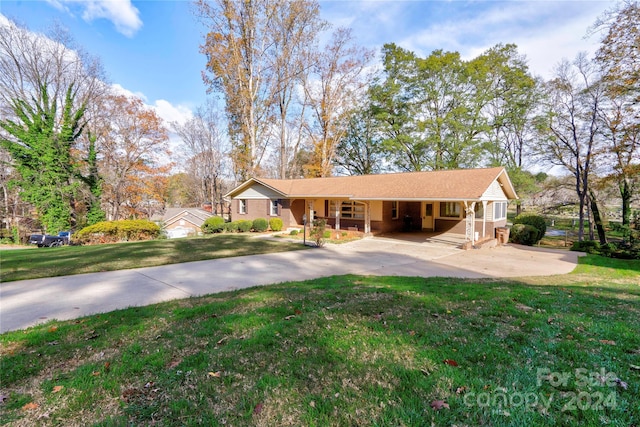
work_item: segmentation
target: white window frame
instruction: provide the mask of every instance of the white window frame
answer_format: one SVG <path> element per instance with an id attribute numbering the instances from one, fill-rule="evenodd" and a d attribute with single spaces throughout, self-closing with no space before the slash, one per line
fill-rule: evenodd
<path id="1" fill-rule="evenodd" d="M 506 219 L 507 215 L 507 202 L 505 201 L 494 201 L 493 211 L 494 221 Z"/>
<path id="2" fill-rule="evenodd" d="M 271 200 L 270 201 L 270 216 L 278 216 L 278 200 L 273 199 Z"/>
<path id="3" fill-rule="evenodd" d="M 238 210 L 239 214 L 246 214 L 247 212 L 247 200 L 245 199 L 239 199 L 239 201 Z"/>

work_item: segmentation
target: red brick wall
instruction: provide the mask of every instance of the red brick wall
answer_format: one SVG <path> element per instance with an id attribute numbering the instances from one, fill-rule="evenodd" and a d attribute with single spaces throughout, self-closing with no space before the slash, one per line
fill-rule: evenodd
<path id="1" fill-rule="evenodd" d="M 263 218 L 268 220 L 277 216 L 270 215 L 271 203 L 271 199 L 246 199 L 246 205 L 247 209 L 245 214 L 240 213 L 239 210 L 240 201 L 237 199 L 233 199 L 231 203 L 232 208 L 231 217 L 232 221 L 241 220 L 253 220 L 259 218 Z M 279 200 L 278 213 L 277 217 L 283 220 L 283 224 L 285 228 L 291 225 L 291 220 L 290 201 L 285 199 Z"/>

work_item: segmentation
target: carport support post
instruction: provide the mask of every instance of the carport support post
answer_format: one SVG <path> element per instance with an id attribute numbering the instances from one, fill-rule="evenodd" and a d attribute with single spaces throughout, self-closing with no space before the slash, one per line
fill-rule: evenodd
<path id="1" fill-rule="evenodd" d="M 365 235 L 370 233 L 371 231 L 371 219 L 370 202 L 364 202 L 365 208 L 365 212 L 364 231 Z"/>
<path id="2" fill-rule="evenodd" d="M 335 214 L 335 228 L 338 232 L 340 229 L 340 220 L 341 208 L 342 202 L 340 201 L 335 201 L 335 205 L 336 209 Z"/>
<path id="3" fill-rule="evenodd" d="M 466 226 L 465 241 L 470 241 L 473 245 L 475 242 L 475 202 L 468 203 L 468 201 L 464 201 L 465 212 L 466 216 Z"/>
<path id="4" fill-rule="evenodd" d="M 487 210 L 486 209 L 487 205 L 487 201 L 485 200 L 482 201 L 483 209 L 483 232 L 482 237 L 484 238 L 486 235 L 486 214 Z"/>

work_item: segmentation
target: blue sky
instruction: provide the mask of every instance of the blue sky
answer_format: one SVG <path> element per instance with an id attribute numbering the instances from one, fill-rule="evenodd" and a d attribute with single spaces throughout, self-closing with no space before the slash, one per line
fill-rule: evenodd
<path id="1" fill-rule="evenodd" d="M 497 43 L 515 43 L 528 58 L 530 67 L 535 74 L 548 78 L 554 65 L 564 57 L 572 58 L 581 50 L 594 51 L 598 41 L 597 35 L 585 39 L 586 30 L 600 14 L 615 4 L 610 1 L 384 1 L 337 0 L 320 2 L 322 17 L 334 25 L 351 27 L 360 45 L 378 50 L 384 43 L 394 42 L 423 56 L 436 49 L 459 51 L 466 58 L 474 57 Z M 33 31 L 44 32 L 56 21 L 68 28 L 74 39 L 89 52 L 100 57 L 111 82 L 143 97 L 148 104 L 155 106 L 162 117 L 169 120 L 182 120 L 206 100 L 207 94 L 200 75 L 206 60 L 198 51 L 205 30 L 194 18 L 190 1 L 164 0 L 39 0 L 0 0 L 0 14 L 25 25 Z"/>

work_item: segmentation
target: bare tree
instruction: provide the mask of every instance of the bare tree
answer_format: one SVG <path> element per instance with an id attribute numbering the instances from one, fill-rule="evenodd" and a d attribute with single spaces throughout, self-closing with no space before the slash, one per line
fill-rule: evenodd
<path id="1" fill-rule="evenodd" d="M 300 136 L 296 131 L 296 123 L 292 116 L 293 109 L 298 108 L 298 112 L 304 109 L 305 103 L 296 103 L 296 91 L 313 64 L 314 54 L 317 49 L 317 36 L 320 31 L 326 28 L 327 24 L 319 19 L 319 4 L 315 1 L 290 1 L 283 4 L 275 10 L 274 17 L 269 23 L 270 37 L 273 41 L 269 56 L 272 60 L 273 78 L 271 86 L 275 112 L 274 117 L 279 144 L 278 153 L 278 171 L 277 175 L 281 178 L 286 178 L 290 162 L 295 156 Z"/>
<path id="2" fill-rule="evenodd" d="M 314 66 L 313 71 L 305 83 L 304 88 L 311 110 L 311 117 L 307 124 L 307 131 L 312 141 L 314 152 L 313 160 L 307 167 L 307 174 L 312 176 L 325 177 L 331 175 L 337 144 L 346 134 L 349 124 L 349 117 L 356 105 L 359 98 L 365 95 L 366 84 L 365 69 L 373 56 L 373 51 L 362 48 L 354 44 L 354 39 L 350 29 L 340 28 L 333 33 L 330 41 L 324 50 L 319 54 Z"/>
<path id="3" fill-rule="evenodd" d="M 197 185 L 198 191 L 198 204 L 210 203 L 216 213 L 222 213 L 224 206 L 223 193 L 224 195 L 223 180 L 225 173 L 225 153 L 224 140 L 220 130 L 222 120 L 211 104 L 203 108 L 199 108 L 193 117 L 184 124 L 172 123 L 172 126 L 184 143 L 183 148 L 188 160 L 185 165 L 185 170 Z"/>
<path id="4" fill-rule="evenodd" d="M 35 107 L 43 103 L 41 87 L 46 86 L 50 97 L 62 105 L 69 87 L 73 87 L 72 97 L 75 101 L 77 107 L 88 104 L 99 95 L 106 92 L 104 69 L 98 58 L 92 56 L 76 45 L 66 30 L 55 26 L 48 36 L 32 32 L 10 21 L 5 25 L 0 24 L 0 107 L 3 114 L 11 115 L 9 108 L 14 99 L 20 99 Z"/>
<path id="5" fill-rule="evenodd" d="M 546 83 L 546 95 L 544 116 L 538 121 L 541 142 L 537 153 L 551 164 L 563 167 L 572 174 L 579 205 L 579 225 L 578 237 L 581 242 L 584 237 L 584 227 L 585 209 L 589 201 L 589 186 L 594 160 L 599 148 L 598 143 L 599 128 L 598 113 L 603 95 L 602 87 L 599 83 L 599 76 L 593 64 L 587 59 L 585 54 L 579 54 L 572 63 L 564 60 L 556 68 L 554 78 Z"/>
<path id="6" fill-rule="evenodd" d="M 596 23 L 593 30 L 604 30 L 600 47 L 596 54 L 596 62 L 601 70 L 603 84 L 607 100 L 601 105 L 600 116 L 603 123 L 603 132 L 607 145 L 608 164 L 612 166 L 607 172 L 608 177 L 617 183 L 622 201 L 622 221 L 624 226 L 630 226 L 631 200 L 640 187 L 640 5 L 635 1 L 624 1 L 603 15 Z"/>

